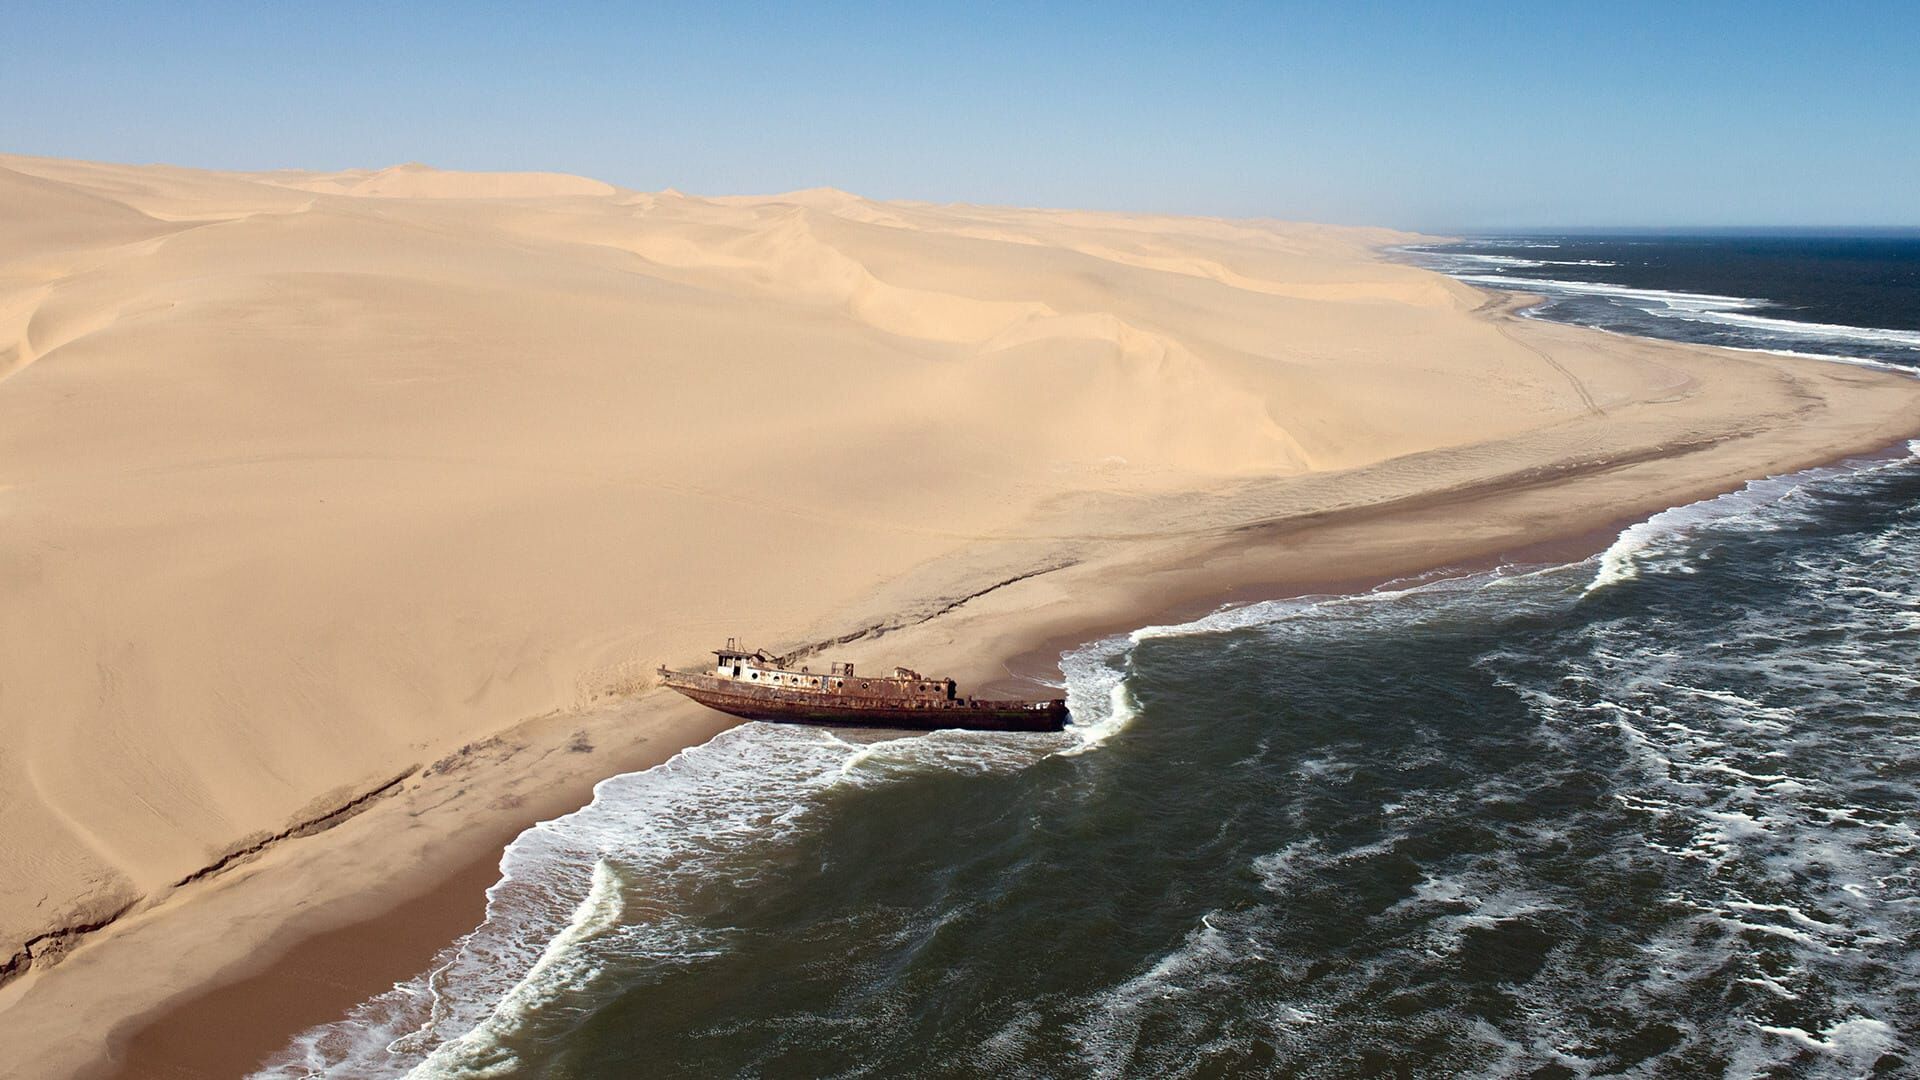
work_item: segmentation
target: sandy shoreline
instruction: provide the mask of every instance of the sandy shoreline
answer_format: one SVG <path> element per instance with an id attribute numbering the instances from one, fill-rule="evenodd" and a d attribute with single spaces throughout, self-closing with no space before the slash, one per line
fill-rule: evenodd
<path id="1" fill-rule="evenodd" d="M 498 852 L 515 833 L 509 833 L 491 850 L 476 845 L 477 858 L 450 874 L 382 884 L 381 893 L 407 892 L 407 899 L 355 922 L 311 933 L 289 925 L 263 953 L 278 954 L 243 976 L 189 992 L 116 1029 L 107 1060 L 95 1061 L 86 1075 L 124 1080 L 142 1077 L 239 1075 L 263 1062 L 302 1030 L 338 1018 L 347 1009 L 422 971 L 434 954 L 474 926 L 484 914 L 484 892 L 498 877 Z M 1504 564 L 1540 565 L 1581 561 L 1604 550 L 1623 528 L 1666 506 L 1626 514 L 1568 515 L 1568 532 L 1512 536 L 1509 541 L 1452 547 L 1441 545 L 1369 568 L 1353 567 L 1345 577 L 1292 578 L 1239 582 L 1229 589 L 1212 573 L 1161 595 L 1178 598 L 1155 607 L 1148 603 L 1035 640 L 1028 629 L 1003 637 L 1001 647 L 1020 650 L 982 659 L 1005 670 L 1001 688 L 1031 691 L 1033 678 L 1057 677 L 1058 655 L 1086 642 L 1145 626 L 1187 622 L 1225 605 L 1312 595 L 1343 595 L 1369 590 L 1413 575 L 1474 573 Z M 1906 448 L 1904 441 L 1888 446 L 1860 446 L 1831 457 L 1803 462 L 1787 472 Z M 1672 505 L 1698 501 L 1739 487 L 1704 489 Z M 1513 497 L 1510 491 L 1484 494 L 1489 503 Z"/>
<path id="2" fill-rule="evenodd" d="M 518 831 L 509 831 L 492 850 L 479 847 L 475 860 L 445 875 L 383 883 L 373 891 L 381 895 L 406 895 L 393 906 L 352 922 L 316 932 L 290 924 L 263 950 L 259 969 L 206 988 L 192 990 L 115 1030 L 109 1059 L 93 1063 L 86 1075 L 104 1080 L 136 1080 L 143 1077 L 241 1075 L 283 1048 L 295 1034 L 341 1017 L 350 1008 L 423 971 L 434 955 L 484 918 L 486 890 L 499 879 L 498 854 Z M 1143 625 L 1184 623 L 1224 604 L 1365 591 L 1394 579 L 1363 576 L 1335 581 L 1248 583 L 1209 601 L 1188 599 L 1176 607 L 1136 612 L 1132 625 L 1091 626 L 998 659 L 1011 676 L 1002 685 L 1013 691 L 1029 690 L 1034 678 L 1058 678 L 1058 656 L 1086 642 Z M 1603 549 L 1631 519 L 1569 536 L 1541 540 L 1513 549 L 1428 569 L 1468 574 L 1510 561 L 1526 564 L 1579 561 Z"/>
<path id="3" fill-rule="evenodd" d="M 509 814 L 487 831 L 451 838 L 428 863 L 333 890 L 348 918 L 321 910 L 310 921 L 282 920 L 239 960 L 180 985 L 150 1008 L 112 1027 L 87 1060 L 63 1054 L 74 1075 L 109 1078 L 240 1075 L 283 1047 L 292 1036 L 418 973 L 435 953 L 477 924 L 503 848 L 523 827 L 584 805 L 593 776 L 574 776 L 574 796 L 546 799 L 543 808 L 520 818 Z M 1145 625 L 1187 621 L 1223 604 L 1314 594 L 1355 592 L 1428 571 L 1470 572 L 1504 562 L 1578 561 L 1606 548 L 1620 528 L 1661 509 L 1738 489 L 1741 481 L 1690 488 L 1684 496 L 1623 514 L 1603 509 L 1565 515 L 1562 529 L 1498 533 L 1451 545 L 1412 544 L 1369 566 L 1354 564 L 1337 576 L 1326 572 L 1331 562 L 1308 563 L 1318 574 L 1243 581 L 1211 571 L 1216 560 L 1250 559 L 1255 566 L 1274 566 L 1251 551 L 1197 555 L 1201 566 L 1160 571 L 1172 577 L 1159 588 L 1131 593 L 1121 584 L 1076 615 L 1036 621 L 1002 616 L 1009 627 L 995 638 L 994 653 L 971 657 L 974 671 L 1004 673 L 992 686 L 1029 691 L 1064 648 Z M 729 726 L 724 718 L 694 715 L 706 724 L 685 724 L 619 771 L 643 770 Z M 1795 471 L 1892 448 L 1878 439 L 1775 471 Z M 1463 524 L 1495 509 L 1502 493 L 1452 509 Z M 1399 526 L 1421 532 L 1442 524 L 1448 511 L 1426 510 Z M 1340 547 L 1342 526 L 1332 526 L 1323 542 Z M 1518 502 L 1538 489 L 1503 498 Z M 1905 434 L 1920 438 L 1920 423 Z M 275 889 L 259 901 L 275 903 Z"/>
<path id="4" fill-rule="evenodd" d="M 0 157 L 0 582 L 13 602 L 0 610 L 0 991 L 0 1071 L 35 1076 L 230 1073 L 418 968 L 475 919 L 490 865 L 515 833 L 585 804 L 595 780 L 648 767 L 728 726 L 726 720 L 649 686 L 653 663 L 687 663 L 730 633 L 765 647 L 946 673 L 973 689 L 1033 691 L 1061 646 L 1242 600 L 1355 587 L 1525 552 L 1591 553 L 1624 521 L 1920 434 L 1920 381 L 1860 368 L 1624 338 L 1513 317 L 1514 302 L 1379 257 L 1402 234 L 1268 223 L 875 202 L 828 190 L 740 200 L 631 192 L 575 177 L 462 175 L 412 166 L 331 174 L 242 174 Z"/>

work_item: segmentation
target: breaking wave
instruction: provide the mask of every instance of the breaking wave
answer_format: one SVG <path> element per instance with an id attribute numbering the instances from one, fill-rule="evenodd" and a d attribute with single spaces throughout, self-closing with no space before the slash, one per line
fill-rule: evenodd
<path id="1" fill-rule="evenodd" d="M 1591 560 L 1399 581 L 1366 593 L 1253 603 L 1095 643 L 1061 659 L 1074 726 L 1048 736 L 950 732 L 860 742 L 820 729 L 744 724 L 653 769 L 603 781 L 589 807 L 530 829 L 506 850 L 485 921 L 417 978 L 298 1039 L 261 1073 L 273 1077 L 620 1075 L 639 1066 L 671 1074 L 1174 1075 L 1283 1072 L 1597 1076 L 1617 1073 L 1842 1076 L 1899 1071 L 1920 1057 L 1920 799 L 1920 675 L 1920 440 L 1901 454 L 1775 478 L 1637 523 Z"/>
<path id="2" fill-rule="evenodd" d="M 1552 258 L 1525 251 L 1527 245 L 1495 240 L 1474 241 L 1471 245 L 1414 245 L 1399 249 L 1415 262 L 1472 284 L 1539 295 L 1543 300 L 1525 315 L 1624 333 L 1733 348 L 1912 370 L 1920 365 L 1920 330 L 1871 325 L 1877 318 L 1905 324 L 1911 315 L 1894 314 L 1900 303 L 1887 292 L 1903 274 L 1910 280 L 1900 256 L 1838 248 L 1805 258 L 1795 273 L 1783 272 L 1777 262 L 1750 263 L 1749 253 L 1736 248 L 1723 249 L 1714 268 L 1701 267 L 1697 248 L 1600 237 L 1575 247 L 1582 252 L 1610 254 L 1610 258 Z M 1731 285 L 1762 286 L 1755 274 L 1791 295 L 1773 297 L 1650 287 L 1673 271 L 1662 268 L 1677 258 L 1687 260 L 1694 281 L 1726 281 Z M 1581 278 L 1626 276 L 1640 285 Z M 1825 312 L 1828 318 L 1795 317 L 1801 309 Z M 1860 318 L 1860 324 L 1837 321 L 1834 316 Z M 1846 263 L 1824 263 L 1822 258 L 1846 257 Z"/>
<path id="3" fill-rule="evenodd" d="M 1783 527 L 1791 518 L 1779 512 L 1779 505 L 1851 476 L 1907 467 L 1920 458 L 1920 439 L 1909 443 L 1905 455 L 1874 459 L 1862 459 L 1749 482 L 1739 490 L 1712 499 L 1665 510 L 1626 528 L 1598 558 L 1598 569 L 1585 591 L 1589 593 L 1638 577 L 1642 566 L 1660 559 L 1663 572 L 1691 573 L 1685 546 L 1690 533 L 1703 528 L 1736 523 L 1748 528 Z"/>
<path id="4" fill-rule="evenodd" d="M 1258 634 L 1274 656 L 1300 656 L 1368 639 L 1447 640 L 1463 625 L 1506 623 L 1492 645 L 1470 650 L 1472 666 L 1524 707 L 1527 735 L 1491 758 L 1429 738 L 1345 743 L 1295 766 L 1287 820 L 1311 820 L 1314 803 L 1334 799 L 1372 827 L 1355 829 L 1336 820 L 1246 863 L 1266 902 L 1237 897 L 1199 912 L 1175 947 L 1067 1008 L 1082 1065 L 1099 1074 L 1190 1072 L 1194 1062 L 1349 1062 L 1387 1073 L 1409 1045 L 1428 1047 L 1415 1059 L 1446 1074 L 1591 1076 L 1652 1068 L 1655 1074 L 1849 1076 L 1900 1072 L 1920 1049 L 1920 872 L 1920 807 L 1902 779 L 1920 770 L 1920 682 L 1906 661 L 1920 641 L 1920 516 L 1910 503 L 1889 522 L 1833 524 L 1868 504 L 1920 495 L 1920 441 L 1905 455 L 1779 477 L 1630 527 L 1607 553 L 1576 566 L 1506 571 L 1370 594 L 1241 608 L 1161 635 Z M 1659 586 L 1588 615 L 1594 591 L 1635 581 Z M 1296 929 L 1321 913 L 1338 932 L 1304 936 Z"/>
<path id="5" fill-rule="evenodd" d="M 1470 283 L 1553 295 L 1600 297 L 1633 302 L 1642 311 L 1656 316 L 1713 323 L 1735 328 L 1762 331 L 1771 335 L 1800 341 L 1892 346 L 1904 349 L 1920 349 L 1920 331 L 1856 326 L 1800 321 L 1752 313 L 1771 304 L 1767 300 L 1552 279 L 1504 277 L 1465 273 L 1453 275 Z"/>
<path id="6" fill-rule="evenodd" d="M 703 961 L 729 948 L 729 934 L 710 919 L 780 866 L 783 850 L 803 842 L 843 792 L 935 775 L 1009 773 L 1053 756 L 1087 754 L 1139 715 L 1128 690 L 1128 639 L 1117 637 L 1064 654 L 1061 663 L 1072 721 L 1062 733 L 1015 734 L 956 731 L 852 742 L 831 730 L 752 722 L 731 729 L 655 768 L 602 781 L 586 808 L 531 828 L 505 850 L 483 924 L 437 956 L 428 971 L 355 1008 L 345 1019 L 304 1032 L 254 1076 L 261 1078 L 482 1077 L 517 1075 L 631 980 Z"/>

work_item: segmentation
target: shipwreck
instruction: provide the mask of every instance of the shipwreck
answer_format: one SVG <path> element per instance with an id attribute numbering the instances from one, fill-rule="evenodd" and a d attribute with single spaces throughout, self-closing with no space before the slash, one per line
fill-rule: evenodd
<path id="1" fill-rule="evenodd" d="M 746 719 L 830 726 L 856 726 L 917 730 L 962 729 L 1008 731 L 1058 731 L 1065 726 L 1069 715 L 1065 699 L 1034 701 L 979 698 L 959 695 L 953 679 L 929 677 L 902 666 L 883 676 L 856 674 L 853 664 L 834 662 L 824 674 L 803 666 L 795 670 L 761 650 L 747 651 L 730 639 L 724 649 L 714 650 L 715 664 L 706 671 L 678 671 L 662 666 L 658 672 L 663 684 L 708 707 Z"/>

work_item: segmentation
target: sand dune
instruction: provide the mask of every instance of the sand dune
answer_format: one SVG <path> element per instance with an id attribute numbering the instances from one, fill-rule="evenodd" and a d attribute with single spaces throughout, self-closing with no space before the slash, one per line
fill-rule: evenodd
<path id="1" fill-rule="evenodd" d="M 793 644 L 992 583 L 1048 560 L 1094 565 L 1124 545 L 1222 534 L 1249 524 L 1483 483 L 1564 462 L 1600 462 L 1805 428 L 1807 437 L 1760 439 L 1730 474 L 1866 442 L 1914 416 L 1914 388 L 1891 377 L 1639 343 L 1502 319 L 1474 289 L 1376 257 L 1394 233 L 1272 223 L 872 202 L 838 191 L 721 199 L 629 192 L 580 177 L 393 169 L 243 175 L 0 156 L 0 722 L 0 965 L 57 955 L 57 935 L 157 901 L 202 871 L 524 719 L 638 691 L 655 661 L 689 659 L 730 632 Z"/>
<path id="2" fill-rule="evenodd" d="M 541 199 L 571 196 L 604 196 L 616 194 L 617 189 L 604 182 L 567 174 L 538 172 L 455 172 L 436 169 L 420 163 L 408 163 L 377 170 L 348 170 L 332 173 L 311 173 L 292 171 L 251 174 L 251 178 L 267 184 L 321 194 L 409 199 Z"/>

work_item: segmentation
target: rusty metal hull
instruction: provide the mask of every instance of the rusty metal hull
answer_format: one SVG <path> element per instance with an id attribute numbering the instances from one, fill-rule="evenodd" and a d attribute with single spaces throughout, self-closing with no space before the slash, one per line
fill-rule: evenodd
<path id="1" fill-rule="evenodd" d="M 694 673 L 662 671 L 664 684 L 708 707 L 746 719 L 827 726 L 852 726 L 912 730 L 964 729 L 1004 731 L 1061 731 L 1069 717 L 1064 700 L 1034 703 L 994 700 L 904 701 L 835 694 L 823 694 L 741 685 L 737 682 Z"/>

